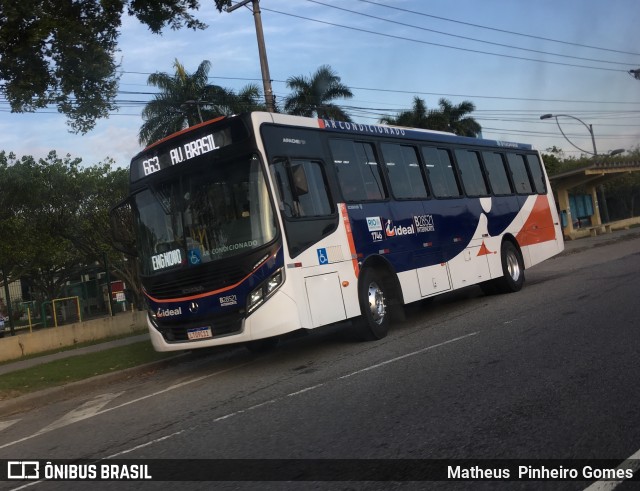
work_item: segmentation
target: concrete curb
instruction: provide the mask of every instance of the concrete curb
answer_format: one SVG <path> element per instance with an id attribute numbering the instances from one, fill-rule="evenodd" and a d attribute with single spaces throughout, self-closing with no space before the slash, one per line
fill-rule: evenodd
<path id="1" fill-rule="evenodd" d="M 585 251 L 592 248 L 602 247 L 624 241 L 637 239 L 640 238 L 640 231 L 625 231 L 625 233 L 619 233 L 615 232 L 610 236 L 599 236 L 594 238 L 584 239 L 580 239 L 565 242 L 565 250 L 556 257 L 560 257 Z"/>
<path id="2" fill-rule="evenodd" d="M 99 375 L 82 380 L 41 390 L 0 401 L 0 417 L 5 417 L 24 412 L 56 402 L 74 397 L 86 391 L 87 386 L 98 385 L 106 385 L 118 382 L 166 368 L 182 361 L 182 359 L 189 355 L 189 352 L 184 352 L 175 356 L 106 374 Z"/>

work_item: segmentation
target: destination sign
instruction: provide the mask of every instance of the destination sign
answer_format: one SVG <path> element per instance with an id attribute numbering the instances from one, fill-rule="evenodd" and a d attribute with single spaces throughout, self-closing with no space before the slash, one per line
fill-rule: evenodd
<path id="1" fill-rule="evenodd" d="M 218 123 L 214 123 L 200 127 L 191 131 L 184 132 L 153 145 L 133 158 L 131 165 L 131 182 L 147 177 L 168 167 L 189 162 L 198 157 L 209 154 L 221 148 L 246 138 L 248 134 L 243 124 L 237 120 L 229 120 Z"/>

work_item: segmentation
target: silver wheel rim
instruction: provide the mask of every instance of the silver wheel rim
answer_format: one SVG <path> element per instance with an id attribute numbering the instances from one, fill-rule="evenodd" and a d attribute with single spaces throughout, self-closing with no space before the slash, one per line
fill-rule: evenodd
<path id="1" fill-rule="evenodd" d="M 507 271 L 512 280 L 516 283 L 519 279 L 521 274 L 521 270 L 520 263 L 516 254 L 514 251 L 508 251 L 506 257 L 506 261 Z"/>
<path id="2" fill-rule="evenodd" d="M 376 282 L 371 282 L 368 288 L 368 299 L 371 316 L 374 322 L 379 325 L 383 322 L 386 314 L 386 303 L 383 291 Z"/>

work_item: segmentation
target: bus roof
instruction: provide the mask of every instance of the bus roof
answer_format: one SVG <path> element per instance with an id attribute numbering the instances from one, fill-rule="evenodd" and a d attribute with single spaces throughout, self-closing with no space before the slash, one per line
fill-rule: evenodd
<path id="1" fill-rule="evenodd" d="M 259 120 L 279 124 L 317 128 L 330 132 L 376 136 L 388 136 L 434 142 L 462 145 L 471 145 L 491 147 L 509 148 L 519 150 L 533 150 L 532 145 L 528 144 L 506 141 L 460 136 L 453 133 L 431 130 L 388 125 L 360 123 L 349 122 L 318 118 L 319 119 L 276 113 L 256 112 L 251 114 L 257 116 Z M 134 160 L 154 147 L 181 134 L 185 134 L 197 129 L 223 120 L 246 116 L 244 115 L 222 116 L 179 131 L 149 145 L 135 156 Z"/>
<path id="2" fill-rule="evenodd" d="M 326 131 L 356 135 L 387 136 L 434 142 L 438 142 L 459 145 L 471 145 L 491 147 L 508 148 L 519 150 L 533 150 L 532 145 L 528 144 L 498 140 L 460 136 L 453 133 L 424 129 L 387 125 L 348 122 L 319 118 L 319 119 L 275 113 L 255 113 L 262 121 L 269 120 L 276 124 L 294 125 L 319 128 Z"/>
<path id="3" fill-rule="evenodd" d="M 415 128 L 410 128 L 388 125 L 363 124 L 322 119 L 318 119 L 318 123 L 321 128 L 329 131 L 344 132 L 354 134 L 366 134 L 374 136 L 398 136 L 418 140 L 456 144 L 478 145 L 483 146 L 509 148 L 523 150 L 531 150 L 533 147 L 529 144 L 460 136 L 453 133 Z"/>

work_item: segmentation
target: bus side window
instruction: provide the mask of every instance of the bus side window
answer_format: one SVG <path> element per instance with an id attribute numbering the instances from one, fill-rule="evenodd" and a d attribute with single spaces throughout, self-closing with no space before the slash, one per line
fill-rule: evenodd
<path id="1" fill-rule="evenodd" d="M 415 147 L 409 146 L 383 143 L 381 146 L 385 164 L 388 174 L 392 192 L 396 198 L 405 199 L 416 198 L 423 199 L 428 197 L 428 193 Z"/>
<path id="2" fill-rule="evenodd" d="M 488 195 L 487 187 L 479 158 L 478 152 L 473 151 L 457 149 L 455 153 L 457 159 L 463 185 L 467 195 L 474 197 Z"/>
<path id="3" fill-rule="evenodd" d="M 524 155 L 509 153 L 507 155 L 508 162 L 516 192 L 519 194 L 532 194 L 533 191 L 525 162 Z"/>
<path id="4" fill-rule="evenodd" d="M 448 150 L 439 148 L 429 147 L 422 147 L 422 152 L 425 163 L 428 179 L 435 197 L 442 198 L 457 197 L 461 196 L 461 192 L 451 157 Z"/>
<path id="5" fill-rule="evenodd" d="M 381 173 L 373 148 L 370 143 L 339 139 L 334 139 L 329 141 L 330 146 L 341 189 L 345 200 L 350 201 L 362 201 L 378 199 L 384 199 L 386 195 Z"/>
<path id="6" fill-rule="evenodd" d="M 291 168 L 296 191 L 297 200 L 299 205 L 300 216 L 308 217 L 327 216 L 333 213 L 333 209 L 332 202 L 329 197 L 328 187 L 321 163 L 317 161 L 307 160 L 293 160 L 291 163 Z"/>
<path id="7" fill-rule="evenodd" d="M 271 174 L 274 181 L 277 193 L 278 206 L 285 216 L 289 218 L 299 216 L 298 211 L 294 202 L 289 175 L 287 168 L 287 160 L 275 160 L 270 167 Z"/>
<path id="8" fill-rule="evenodd" d="M 272 175 L 276 184 L 280 208 L 288 218 L 300 218 L 332 215 L 333 211 L 321 163 L 316 161 L 308 160 L 294 160 L 290 162 L 283 159 L 274 161 L 271 167 Z"/>
<path id="9" fill-rule="evenodd" d="M 500 153 L 490 152 L 483 152 L 482 154 L 484 161 L 485 167 L 492 190 L 495 195 L 509 195 L 513 193 L 512 189 L 505 166 L 502 155 Z"/>
<path id="10" fill-rule="evenodd" d="M 537 155 L 527 155 L 526 157 L 529 168 L 530 173 L 534 184 L 535 191 L 539 194 L 546 194 L 546 184 L 543 171 L 542 172 L 541 163 Z"/>

